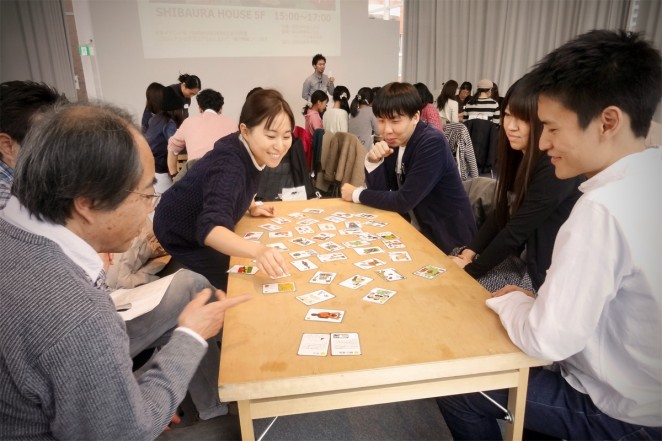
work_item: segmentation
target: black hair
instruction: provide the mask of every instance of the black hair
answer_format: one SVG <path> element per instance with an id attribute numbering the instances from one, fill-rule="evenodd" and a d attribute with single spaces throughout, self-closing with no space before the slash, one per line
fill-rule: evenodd
<path id="1" fill-rule="evenodd" d="M 344 86 L 340 85 L 335 87 L 333 94 L 333 98 L 334 102 L 340 102 L 340 108 L 344 110 L 348 113 L 350 112 L 349 102 L 350 92 L 348 88 Z"/>
<path id="2" fill-rule="evenodd" d="M 419 94 L 421 98 L 422 104 L 421 111 L 425 105 L 434 103 L 434 98 L 428 87 L 423 83 L 414 83 L 414 86 Z"/>
<path id="3" fill-rule="evenodd" d="M 498 98 L 500 98 L 499 91 L 497 83 L 494 83 L 493 81 L 493 85 L 491 91 L 491 98 L 498 102 Z"/>
<path id="4" fill-rule="evenodd" d="M 247 94 L 246 97 L 247 98 L 254 93 L 260 90 L 263 90 L 263 88 L 259 86 L 252 88 Z"/>
<path id="5" fill-rule="evenodd" d="M 30 81 L 8 81 L 0 84 L 0 132 L 7 134 L 18 144 L 22 144 L 25 137 L 35 118 L 48 110 L 54 105 L 60 103 L 66 103 L 67 99 L 55 89 L 47 84 Z"/>
<path id="6" fill-rule="evenodd" d="M 462 83 L 459 88 L 460 91 L 464 90 L 468 90 L 471 94 L 473 87 L 471 82 L 466 81 Z"/>
<path id="7" fill-rule="evenodd" d="M 629 116 L 632 133 L 638 137 L 646 137 L 653 116 L 662 96 L 662 57 L 652 44 L 642 38 L 640 34 L 624 31 L 594 30 L 578 36 L 551 52 L 540 61 L 530 73 L 530 77 L 537 93 L 558 101 L 566 108 L 577 114 L 579 126 L 584 130 L 607 106 L 616 106 Z"/>
<path id="8" fill-rule="evenodd" d="M 479 97 L 481 93 L 486 93 L 491 91 L 491 88 L 479 88 L 474 95 L 469 98 L 468 97 L 467 104 L 474 104 L 478 103 Z"/>
<path id="9" fill-rule="evenodd" d="M 184 86 L 188 89 L 201 89 L 201 81 L 199 77 L 195 75 L 183 74 L 181 74 L 178 78 L 179 82 L 184 84 Z"/>
<path id="10" fill-rule="evenodd" d="M 526 76 L 513 84 L 508 90 L 503 100 L 502 109 L 508 108 L 510 115 L 525 122 L 529 125 L 529 136 L 527 148 L 524 153 L 513 149 L 506 134 L 505 114 L 502 114 L 502 123 L 499 130 L 497 153 L 498 174 L 499 178 L 497 182 L 495 212 L 497 223 L 500 227 L 504 227 L 511 215 L 516 212 L 524 199 L 538 162 L 544 153 L 539 148 L 539 142 L 542 131 L 542 125 L 537 115 L 537 99 Z M 512 193 L 512 201 L 509 205 L 509 193 Z"/>
<path id="11" fill-rule="evenodd" d="M 303 115 L 305 116 L 310 108 L 316 104 L 316 103 L 322 101 L 320 102 L 328 101 L 328 96 L 326 92 L 321 90 L 317 90 L 311 94 L 310 101 L 310 105 L 306 104 L 303 109 Z"/>
<path id="12" fill-rule="evenodd" d="M 12 190 L 12 194 L 38 219 L 62 225 L 71 217 L 74 200 L 80 197 L 90 199 L 95 209 L 104 210 L 114 210 L 129 195 L 128 191 L 137 187 L 142 176 L 143 168 L 134 136 L 138 136 L 139 130 L 134 126 L 128 113 L 108 104 L 67 105 L 49 115 L 33 127 L 26 137 L 18 158 Z"/>
<path id="13" fill-rule="evenodd" d="M 239 124 L 244 124 L 249 130 L 265 121 L 265 128 L 270 128 L 273 121 L 281 112 L 285 112 L 290 123 L 291 129 L 289 129 L 294 131 L 295 123 L 293 114 L 289 105 L 285 100 L 281 93 L 273 89 L 262 89 L 255 92 L 248 96 L 242 108 L 239 120 Z"/>
<path id="14" fill-rule="evenodd" d="M 437 99 L 437 107 L 440 111 L 445 107 L 446 103 L 449 99 L 455 100 L 457 88 L 458 88 L 458 83 L 454 80 L 449 80 L 444 84 L 442 89 Z"/>
<path id="15" fill-rule="evenodd" d="M 184 107 L 184 101 L 172 87 L 165 87 L 163 90 L 163 95 L 160 114 L 165 116 L 168 118 L 173 120 L 178 128 L 180 127 L 185 118 Z"/>
<path id="16" fill-rule="evenodd" d="M 216 112 L 220 112 L 224 104 L 224 99 L 223 95 L 219 92 L 212 89 L 205 89 L 200 92 L 196 97 L 197 102 L 200 109 L 205 110 L 210 109 Z"/>
<path id="17" fill-rule="evenodd" d="M 312 59 L 312 66 L 315 66 L 320 60 L 324 60 L 326 63 L 326 58 L 321 54 L 316 54 Z"/>
<path id="18" fill-rule="evenodd" d="M 163 99 L 163 93 L 165 86 L 157 82 L 153 82 L 149 84 L 146 90 L 146 108 L 149 112 L 153 114 L 157 114 L 161 112 Z"/>
<path id="19" fill-rule="evenodd" d="M 350 107 L 350 115 L 354 117 L 358 116 L 360 104 L 370 105 L 373 100 L 373 93 L 371 88 L 367 87 L 364 87 L 359 90 L 357 94 L 352 101 Z"/>
<path id="20" fill-rule="evenodd" d="M 422 106 L 421 98 L 414 86 L 408 83 L 392 82 L 382 87 L 375 97 L 372 107 L 374 115 L 379 118 L 393 118 L 401 115 L 405 115 L 412 119 L 421 110 Z"/>

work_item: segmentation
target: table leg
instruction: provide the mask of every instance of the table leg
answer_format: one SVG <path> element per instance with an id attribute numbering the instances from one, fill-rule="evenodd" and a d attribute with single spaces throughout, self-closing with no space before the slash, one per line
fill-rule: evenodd
<path id="1" fill-rule="evenodd" d="M 513 417 L 513 422 L 506 424 L 505 440 L 521 440 L 523 435 L 523 428 L 529 372 L 529 367 L 525 368 L 519 369 L 518 381 L 518 385 L 514 388 L 509 389 L 508 403 L 508 407 Z"/>
<path id="2" fill-rule="evenodd" d="M 253 424 L 250 407 L 250 400 L 246 400 L 244 401 L 238 401 L 238 408 L 242 441 L 254 441 L 255 439 Z"/>

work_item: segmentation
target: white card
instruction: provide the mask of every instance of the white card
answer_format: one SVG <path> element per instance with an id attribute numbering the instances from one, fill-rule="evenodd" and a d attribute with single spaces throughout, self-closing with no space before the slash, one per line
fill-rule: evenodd
<path id="1" fill-rule="evenodd" d="M 297 251 L 289 253 L 292 258 L 297 259 L 301 259 L 314 256 L 317 256 L 318 254 L 316 251 L 312 250 L 303 250 L 301 251 Z"/>
<path id="2" fill-rule="evenodd" d="M 339 218 L 348 219 L 354 216 L 353 215 L 345 212 L 336 212 L 331 214 L 333 215 L 331 216 L 341 217 Z"/>
<path id="3" fill-rule="evenodd" d="M 341 310 L 321 309 L 309 309 L 309 310 L 305 317 L 305 320 L 312 321 L 318 321 L 338 323 L 342 321 L 345 312 Z"/>
<path id="4" fill-rule="evenodd" d="M 326 241 L 336 235 L 332 233 L 322 232 L 321 232 L 310 238 L 313 240 L 320 241 Z"/>
<path id="5" fill-rule="evenodd" d="M 294 282 L 281 282 L 283 283 L 278 283 L 262 284 L 262 290 L 263 294 L 270 294 L 288 292 L 292 292 L 296 291 L 296 288 Z"/>
<path id="6" fill-rule="evenodd" d="M 266 244 L 267 247 L 274 248 L 282 252 L 284 251 L 288 251 L 289 249 L 281 242 L 278 242 L 274 243 Z"/>
<path id="7" fill-rule="evenodd" d="M 279 226 L 279 225 L 267 223 L 267 224 L 260 225 L 259 227 L 265 229 L 269 231 L 275 231 L 280 229 L 283 228 Z"/>
<path id="8" fill-rule="evenodd" d="M 320 222 L 316 219 L 309 218 L 305 219 L 298 221 L 297 222 L 298 225 L 309 225 Z"/>
<path id="9" fill-rule="evenodd" d="M 296 268 L 301 271 L 305 271 L 309 270 L 318 269 L 318 266 L 314 264 L 311 260 L 307 259 L 302 259 L 300 260 L 296 260 L 291 262 L 292 265 Z"/>
<path id="10" fill-rule="evenodd" d="M 307 238 L 301 237 L 296 237 L 298 238 L 291 239 L 290 242 L 300 246 L 308 246 L 316 243 L 314 241 Z"/>
<path id="11" fill-rule="evenodd" d="M 385 251 L 381 248 L 376 246 L 370 246 L 372 247 L 360 248 L 354 248 L 355 251 L 360 255 L 369 255 L 382 253 Z"/>
<path id="12" fill-rule="evenodd" d="M 329 252 L 334 252 L 345 248 L 343 246 L 331 241 L 327 242 L 326 242 L 318 244 L 320 247 Z"/>
<path id="13" fill-rule="evenodd" d="M 296 219 L 303 219 L 307 217 L 305 214 L 297 212 L 292 212 L 294 213 L 290 213 L 288 216 L 293 218 Z"/>
<path id="14" fill-rule="evenodd" d="M 269 238 L 277 238 L 292 237 L 292 232 L 290 231 L 272 231 L 270 232 L 269 233 Z"/>
<path id="15" fill-rule="evenodd" d="M 373 288 L 362 300 L 369 302 L 375 303 L 382 304 L 386 303 L 390 298 L 396 294 L 396 291 L 386 289 L 382 288 Z"/>
<path id="16" fill-rule="evenodd" d="M 271 219 L 272 222 L 278 224 L 283 224 L 292 222 L 291 220 L 285 217 L 276 217 Z"/>
<path id="17" fill-rule="evenodd" d="M 370 233 L 366 232 L 362 232 L 359 234 L 357 234 L 357 237 L 362 240 L 371 241 L 377 240 L 381 239 L 377 235 Z"/>
<path id="18" fill-rule="evenodd" d="M 246 240 L 255 241 L 259 241 L 261 237 L 264 233 L 262 232 L 248 232 L 242 237 Z"/>
<path id="19" fill-rule="evenodd" d="M 363 240 L 358 239 L 351 241 L 343 242 L 343 245 L 349 248 L 364 247 L 370 245 L 370 242 Z"/>
<path id="20" fill-rule="evenodd" d="M 358 333 L 331 333 L 331 355 L 338 356 L 352 356 L 361 355 L 359 337 Z"/>
<path id="21" fill-rule="evenodd" d="M 389 281 L 397 281 L 405 279 L 405 277 L 399 273 L 393 268 L 385 268 L 387 269 L 380 270 L 376 270 L 376 273 L 386 280 Z"/>
<path id="22" fill-rule="evenodd" d="M 306 294 L 295 297 L 300 301 L 308 306 L 322 302 L 335 297 L 334 295 L 324 290 L 319 290 Z"/>
<path id="23" fill-rule="evenodd" d="M 336 276 L 336 273 L 330 272 L 319 271 L 311 278 L 310 283 L 321 284 L 331 284 L 333 280 Z"/>
<path id="24" fill-rule="evenodd" d="M 336 230 L 336 228 L 334 224 L 332 223 L 320 223 L 317 225 L 321 232 L 322 231 L 331 231 Z"/>
<path id="25" fill-rule="evenodd" d="M 348 258 L 341 252 L 334 252 L 336 253 L 321 254 L 317 255 L 318 259 L 322 262 L 328 262 L 340 260 L 345 260 Z"/>
<path id="26" fill-rule="evenodd" d="M 411 261 L 412 259 L 408 252 L 406 251 L 396 251 L 394 252 L 389 252 L 388 254 L 390 259 L 395 262 Z"/>
<path id="27" fill-rule="evenodd" d="M 398 239 L 394 239 L 392 240 L 387 240 L 383 241 L 384 245 L 389 249 L 396 249 L 405 248 L 405 245 Z"/>
<path id="28" fill-rule="evenodd" d="M 348 228 L 350 229 L 343 229 L 338 232 L 342 235 L 359 235 L 364 232 L 360 229 L 352 228 Z"/>
<path id="29" fill-rule="evenodd" d="M 324 219 L 330 222 L 337 223 L 339 223 L 344 222 L 344 218 L 335 216 L 327 216 L 329 217 L 325 217 Z"/>
<path id="30" fill-rule="evenodd" d="M 386 264 L 386 262 L 376 258 L 371 258 L 369 259 L 358 262 L 357 262 L 353 265 L 355 265 L 362 269 L 372 269 L 372 268 Z"/>
<path id="31" fill-rule="evenodd" d="M 388 231 L 384 231 L 386 232 L 380 232 L 376 233 L 381 239 L 385 241 L 388 240 L 392 240 L 399 239 L 399 237 L 393 233 Z"/>
<path id="32" fill-rule="evenodd" d="M 361 222 L 357 221 L 345 221 L 345 225 L 346 229 L 361 229 Z"/>
<path id="33" fill-rule="evenodd" d="M 301 210 L 306 213 L 310 213 L 319 214 L 324 212 L 324 210 L 323 209 L 315 208 L 308 208 Z"/>
<path id="34" fill-rule="evenodd" d="M 242 265 L 234 265 L 226 272 L 231 273 L 235 273 L 252 275 L 256 274 L 259 270 L 260 269 L 256 266 Z"/>
<path id="35" fill-rule="evenodd" d="M 311 234 L 315 232 L 310 226 L 305 225 L 303 226 L 299 226 L 295 227 L 295 230 L 300 234 Z"/>
<path id="36" fill-rule="evenodd" d="M 354 276 L 341 282 L 340 281 L 340 285 L 351 289 L 357 289 L 371 282 L 373 279 L 364 276 L 358 275 Z"/>
<path id="37" fill-rule="evenodd" d="M 365 225 L 374 226 L 372 227 L 382 228 L 388 225 L 388 222 L 370 220 L 366 222 L 365 221 Z"/>
<path id="38" fill-rule="evenodd" d="M 446 272 L 446 268 L 431 265 L 427 265 L 412 273 L 427 279 L 433 279 L 439 275 Z"/>
<path id="39" fill-rule="evenodd" d="M 328 354 L 328 350 L 330 338 L 330 334 L 303 334 L 297 355 L 306 356 L 325 356 Z"/>
<path id="40" fill-rule="evenodd" d="M 378 215 L 367 213 L 358 213 L 353 216 L 361 218 L 368 220 L 371 220 L 376 218 L 377 216 Z"/>

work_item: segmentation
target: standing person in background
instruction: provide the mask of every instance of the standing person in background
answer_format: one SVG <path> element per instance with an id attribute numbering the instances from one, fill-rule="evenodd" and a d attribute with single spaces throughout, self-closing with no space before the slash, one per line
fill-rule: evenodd
<path id="1" fill-rule="evenodd" d="M 302 112 L 305 117 L 305 129 L 312 137 L 315 131 L 315 130 L 324 128 L 322 118 L 320 115 L 326 110 L 328 102 L 328 96 L 325 91 L 317 90 L 311 96 L 310 100 L 311 102 L 304 107 Z"/>
<path id="2" fill-rule="evenodd" d="M 423 105 L 421 109 L 420 116 L 421 121 L 425 122 L 443 132 L 443 130 L 438 110 L 433 106 L 434 97 L 425 84 L 421 83 L 416 83 L 414 86 L 419 94 Z"/>
<path id="3" fill-rule="evenodd" d="M 483 79 L 478 82 L 476 94 L 467 101 L 464 107 L 464 121 L 476 118 L 490 121 L 498 125 L 500 124 L 500 112 L 499 105 L 495 100 L 491 98 L 491 92 L 493 85 L 492 80 Z"/>
<path id="4" fill-rule="evenodd" d="M 184 119 L 189 116 L 189 110 L 191 102 L 191 98 L 199 93 L 202 87 L 200 78 L 195 75 L 183 74 L 178 77 L 179 83 L 176 83 L 169 86 L 183 102 L 183 110 Z"/>
<path id="5" fill-rule="evenodd" d="M 302 91 L 302 98 L 308 102 L 310 102 L 311 95 L 317 90 L 321 90 L 327 92 L 332 95 L 335 89 L 334 83 L 335 79 L 334 77 L 329 77 L 324 74 L 326 63 L 326 58 L 321 54 L 316 54 L 312 60 L 312 64 L 314 71 L 309 77 L 307 77 L 303 84 Z"/>
<path id="6" fill-rule="evenodd" d="M 456 92 L 459 84 L 454 80 L 449 80 L 444 85 L 437 99 L 437 108 L 443 128 L 447 122 L 459 122 L 458 109 L 458 103 L 456 100 Z"/>
<path id="7" fill-rule="evenodd" d="M 172 184 L 172 178 L 169 173 L 168 164 L 168 152 L 167 148 L 170 137 L 174 135 L 176 131 L 184 120 L 183 109 L 184 103 L 172 88 L 166 87 L 163 91 L 163 98 L 161 112 L 151 118 L 149 122 L 147 131 L 144 135 L 149 145 L 155 160 L 155 165 L 156 181 L 155 188 L 158 193 L 164 193 Z"/>
<path id="8" fill-rule="evenodd" d="M 373 93 L 371 88 L 367 87 L 362 87 L 352 101 L 350 107 L 350 116 L 348 129 L 349 133 L 356 135 L 359 140 L 368 151 L 373 146 L 373 134 L 379 137 L 376 118 L 371 108 L 373 100 Z"/>
<path id="9" fill-rule="evenodd" d="M 141 130 L 144 135 L 148 131 L 149 120 L 156 114 L 160 113 L 162 104 L 164 85 L 153 81 L 146 89 L 146 104 L 141 121 Z"/>
<path id="10" fill-rule="evenodd" d="M 551 262 L 554 242 L 559 229 L 568 217 L 575 203 L 581 194 L 578 187 L 584 181 L 583 177 L 560 180 L 554 174 L 554 168 L 549 157 L 538 148 L 542 125 L 537 115 L 537 97 L 526 87 L 525 78 L 512 85 L 505 96 L 503 123 L 499 129 L 498 162 L 499 170 L 497 184 L 495 210 L 481 227 L 472 243 L 462 249 L 458 256 L 451 259 L 492 293 L 510 284 L 515 284 L 536 292 L 545 280 L 545 275 Z"/>
<path id="11" fill-rule="evenodd" d="M 344 86 L 337 86 L 333 93 L 333 107 L 324 112 L 323 121 L 323 125 L 325 132 L 329 132 L 333 133 L 338 132 L 347 132 L 348 130 L 350 108 L 349 103 L 350 91 Z"/>
<path id="12" fill-rule="evenodd" d="M 457 97 L 456 95 L 456 100 L 458 103 L 458 112 L 460 123 L 464 118 L 464 106 L 472 94 L 473 87 L 471 82 L 466 81 L 461 84 Z"/>

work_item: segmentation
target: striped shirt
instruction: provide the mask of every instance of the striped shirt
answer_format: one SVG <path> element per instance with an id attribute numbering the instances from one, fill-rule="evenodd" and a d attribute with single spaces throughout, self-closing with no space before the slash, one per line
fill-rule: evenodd
<path id="1" fill-rule="evenodd" d="M 465 121 L 476 118 L 490 121 L 496 124 L 500 124 L 500 113 L 499 104 L 494 100 L 490 98 L 480 98 L 474 103 L 467 103 L 464 107 L 464 119 Z"/>

